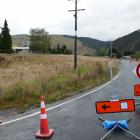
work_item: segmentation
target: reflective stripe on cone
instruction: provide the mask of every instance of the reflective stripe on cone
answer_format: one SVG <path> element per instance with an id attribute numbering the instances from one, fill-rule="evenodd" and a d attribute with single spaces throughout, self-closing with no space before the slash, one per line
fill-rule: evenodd
<path id="1" fill-rule="evenodd" d="M 47 115 L 45 114 L 41 114 L 40 117 L 40 119 L 47 119 Z"/>

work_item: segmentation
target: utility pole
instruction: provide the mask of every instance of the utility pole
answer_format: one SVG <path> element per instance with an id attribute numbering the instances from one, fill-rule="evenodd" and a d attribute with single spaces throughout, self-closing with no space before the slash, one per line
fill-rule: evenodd
<path id="1" fill-rule="evenodd" d="M 110 52 L 110 58 L 112 58 L 112 44 L 113 44 L 111 40 Z"/>
<path id="2" fill-rule="evenodd" d="M 112 82 L 113 77 L 112 66 L 111 62 L 112 64 L 111 60 L 109 65 L 110 73 L 110 78 Z M 112 44 L 113 44 L 111 40 L 110 51 L 110 59 L 112 59 Z"/>
<path id="3" fill-rule="evenodd" d="M 77 0 L 75 0 L 75 10 L 68 10 L 68 12 L 75 12 L 74 16 L 75 20 L 75 34 L 74 47 L 74 69 L 78 68 L 77 67 L 77 15 L 78 11 L 82 11 L 86 9 L 77 9 Z M 71 0 L 69 0 L 69 1 L 70 1 Z"/>
<path id="4" fill-rule="evenodd" d="M 75 41 L 74 54 L 74 69 L 78 68 L 77 67 L 77 0 L 75 0 Z"/>

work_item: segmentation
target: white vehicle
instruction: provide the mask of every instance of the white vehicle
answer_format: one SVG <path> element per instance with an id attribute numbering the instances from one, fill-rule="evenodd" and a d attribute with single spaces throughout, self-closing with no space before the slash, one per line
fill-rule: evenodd
<path id="1" fill-rule="evenodd" d="M 131 56 L 124 56 L 120 59 L 128 60 L 131 60 Z"/>

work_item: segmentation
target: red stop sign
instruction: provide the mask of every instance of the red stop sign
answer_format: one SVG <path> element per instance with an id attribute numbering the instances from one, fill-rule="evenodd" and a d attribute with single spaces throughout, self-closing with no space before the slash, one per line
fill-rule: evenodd
<path id="1" fill-rule="evenodd" d="M 136 69 L 136 73 L 139 78 L 140 78 L 140 64 L 139 64 Z"/>

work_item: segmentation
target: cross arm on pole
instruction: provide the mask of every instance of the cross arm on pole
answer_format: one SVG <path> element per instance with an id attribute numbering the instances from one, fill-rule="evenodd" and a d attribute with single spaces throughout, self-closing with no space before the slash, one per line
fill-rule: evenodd
<path id="1" fill-rule="evenodd" d="M 84 11 L 86 9 L 78 9 L 77 11 Z M 68 12 L 74 12 L 77 10 L 68 10 Z"/>

